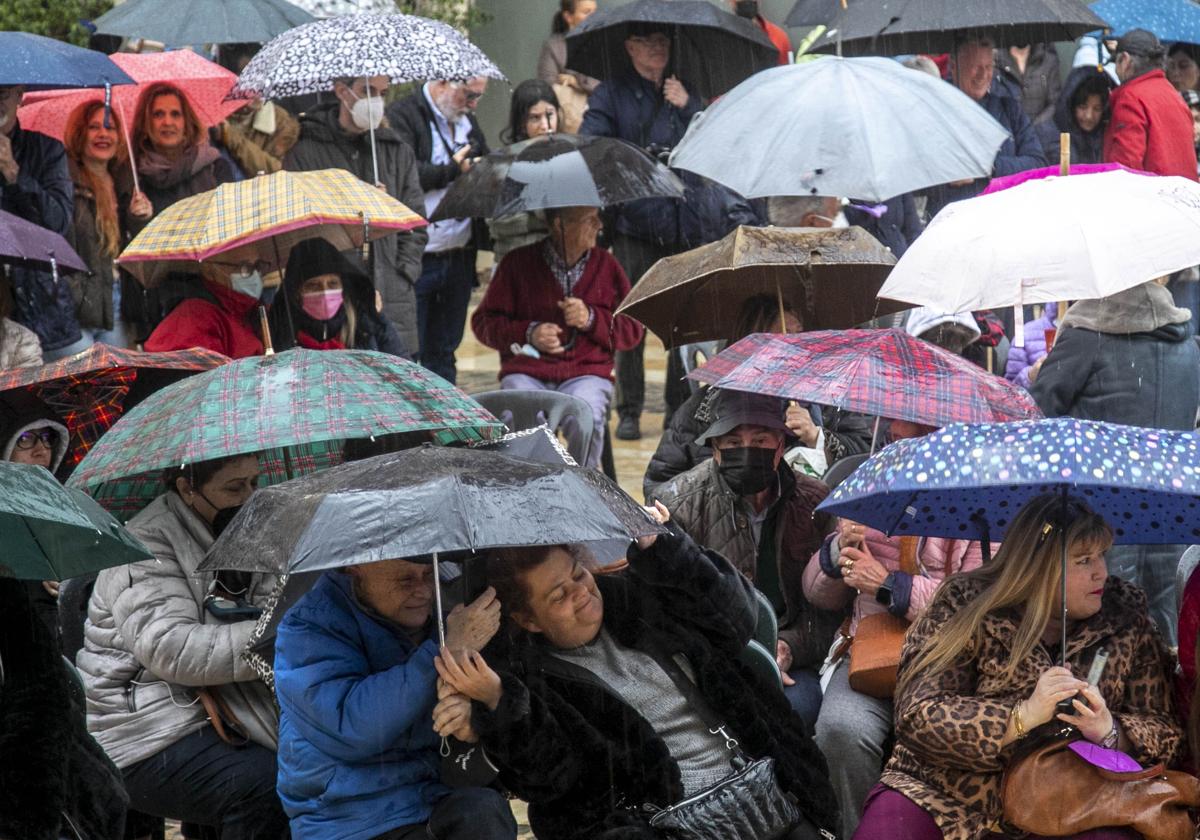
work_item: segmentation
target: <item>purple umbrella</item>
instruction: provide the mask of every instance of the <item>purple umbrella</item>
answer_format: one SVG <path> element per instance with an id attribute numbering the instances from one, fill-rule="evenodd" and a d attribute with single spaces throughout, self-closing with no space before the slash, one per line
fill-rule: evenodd
<path id="1" fill-rule="evenodd" d="M 25 220 L 11 213 L 0 211 L 0 263 L 7 263 L 40 270 L 49 270 L 57 274 L 58 270 L 87 271 L 87 266 L 62 235 Z"/>

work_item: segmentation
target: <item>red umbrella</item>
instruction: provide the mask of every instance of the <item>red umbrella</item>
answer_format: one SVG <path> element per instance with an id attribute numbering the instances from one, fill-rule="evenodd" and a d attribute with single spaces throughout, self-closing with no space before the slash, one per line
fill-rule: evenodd
<path id="1" fill-rule="evenodd" d="M 1002 422 L 1040 418 L 1042 414 L 1026 391 L 977 367 L 965 359 L 897 329 L 872 330 L 820 331 L 789 335 L 755 334 L 735 343 L 688 376 L 717 387 L 771 395 L 803 402 L 832 406 L 863 414 L 939 427 L 955 422 Z"/>
<path id="2" fill-rule="evenodd" d="M 0 372 L 0 400 L 4 400 L 6 393 L 19 392 L 41 401 L 49 411 L 58 416 L 71 434 L 71 448 L 64 462 L 67 467 L 77 464 L 99 437 L 115 423 L 123 413 L 149 394 L 187 375 L 219 366 L 229 361 L 224 355 L 200 348 L 162 353 L 148 353 L 96 344 L 86 350 L 61 360 L 38 367 L 15 368 Z"/>

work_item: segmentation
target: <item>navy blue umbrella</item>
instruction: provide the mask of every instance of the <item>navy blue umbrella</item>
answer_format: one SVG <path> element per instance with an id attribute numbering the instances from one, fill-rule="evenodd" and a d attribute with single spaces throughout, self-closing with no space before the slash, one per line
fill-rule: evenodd
<path id="1" fill-rule="evenodd" d="M 134 84 L 133 80 L 105 54 L 34 34 L 14 31 L 2 31 L 0 37 L 0 86 L 22 86 L 29 90 L 46 90 L 68 88 L 99 88 L 107 85 Z"/>

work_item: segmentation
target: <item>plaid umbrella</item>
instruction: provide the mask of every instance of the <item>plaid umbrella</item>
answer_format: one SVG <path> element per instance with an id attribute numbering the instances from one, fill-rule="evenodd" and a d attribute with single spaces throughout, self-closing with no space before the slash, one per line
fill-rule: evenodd
<path id="1" fill-rule="evenodd" d="M 285 267 L 291 248 L 301 240 L 319 236 L 329 240 L 339 251 L 359 247 L 367 240 L 422 226 L 426 221 L 402 203 L 339 168 L 305 172 L 284 171 L 227 184 L 179 201 L 158 214 L 124 250 L 118 261 L 145 285 L 153 288 L 169 270 L 195 271 L 197 261 L 218 259 L 230 264 L 264 262 L 275 268 Z"/>
<path id="2" fill-rule="evenodd" d="M 70 449 L 63 464 L 70 467 L 82 460 L 96 440 L 110 428 L 124 412 L 150 393 L 194 372 L 207 370 L 225 363 L 229 360 L 220 354 L 199 348 L 161 353 L 149 353 L 112 347 L 101 343 L 70 357 L 38 367 L 16 368 L 0 372 L 0 400 L 5 399 L 5 393 L 20 392 L 40 400 L 51 412 L 59 417 L 71 434 Z"/>
<path id="3" fill-rule="evenodd" d="M 813 332 L 794 335 L 754 334 L 734 344 L 688 376 L 710 385 L 831 406 L 878 417 L 903 420 L 939 428 L 953 422 L 1001 422 L 1039 418 L 1041 414 L 1031 397 L 1022 389 L 973 365 L 964 359 L 896 329 Z"/>
<path id="4" fill-rule="evenodd" d="M 169 386 L 127 413 L 94 447 L 69 479 L 70 485 L 87 489 L 110 510 L 135 510 L 163 490 L 159 477 L 165 468 L 240 454 L 267 452 L 265 481 L 294 477 L 337 463 L 343 440 L 426 430 L 439 442 L 472 442 L 503 434 L 503 425 L 469 397 L 436 375 L 405 359 L 371 351 L 315 351 L 295 349 L 271 356 L 244 358 Z"/>

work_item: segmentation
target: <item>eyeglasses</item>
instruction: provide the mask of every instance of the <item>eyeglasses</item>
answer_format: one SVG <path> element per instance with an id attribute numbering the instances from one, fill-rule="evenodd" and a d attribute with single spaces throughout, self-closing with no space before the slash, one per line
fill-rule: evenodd
<path id="1" fill-rule="evenodd" d="M 650 36 L 629 36 L 629 41 L 639 45 L 655 48 L 665 48 L 670 46 L 670 39 L 667 35 L 658 34 Z"/>
<path id="2" fill-rule="evenodd" d="M 467 89 L 464 93 L 465 100 L 469 103 L 478 101 L 483 97 L 483 92 L 474 91 Z"/>
<path id="3" fill-rule="evenodd" d="M 57 442 L 59 436 L 56 430 L 49 428 L 43 428 L 36 430 L 32 430 L 21 433 L 18 437 L 16 443 L 16 449 L 28 451 L 33 449 L 39 442 L 48 448 L 53 448 Z"/>

